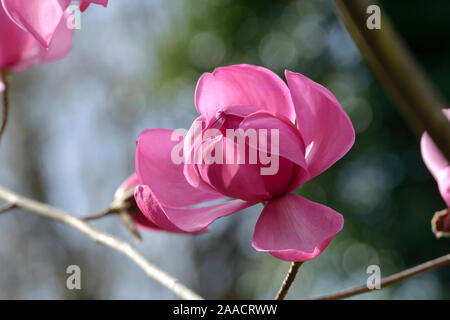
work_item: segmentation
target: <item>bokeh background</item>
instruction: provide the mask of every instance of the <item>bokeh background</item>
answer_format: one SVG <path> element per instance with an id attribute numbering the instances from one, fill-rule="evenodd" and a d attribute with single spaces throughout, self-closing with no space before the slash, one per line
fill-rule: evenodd
<path id="1" fill-rule="evenodd" d="M 81 30 L 77 30 L 73 51 L 66 59 L 11 76 L 11 112 L 9 125 L 0 147 L 0 183 L 6 187 L 82 216 L 100 211 L 108 205 L 116 188 L 134 169 L 135 140 L 142 130 L 155 127 L 188 128 L 196 115 L 193 96 L 196 82 L 201 74 L 218 66 L 239 63 L 263 65 L 282 75 L 284 69 L 300 72 L 330 88 L 352 119 L 357 135 L 355 147 L 332 168 L 297 191 L 306 197 L 329 206 L 345 215 L 345 227 L 320 257 L 305 264 L 287 298 L 304 298 L 367 282 L 367 265 L 378 264 L 384 276 L 447 253 L 450 246 L 450 239 L 437 240 L 429 228 L 433 212 L 445 208 L 435 183 L 421 160 L 418 139 L 412 134 L 364 63 L 342 24 L 335 15 L 332 1 L 201 0 L 111 0 L 108 9 L 93 5 L 82 17 Z M 149 278 L 130 261 L 108 248 L 98 245 L 72 229 L 27 212 L 16 210 L 0 216 L 0 299 L 158 299 L 177 298 L 173 294 Z M 152 261 L 209 299 L 271 299 L 275 294 L 290 265 L 251 248 L 253 228 L 262 207 L 255 207 L 215 222 L 210 233 L 194 237 L 164 233 L 143 233 L 144 241 L 136 246 Z M 438 89 L 450 100 L 450 44 L 447 32 L 450 28 L 450 5 L 444 0 L 416 1 L 382 1 L 382 14 L 388 14 Z M 448 268 L 427 273 L 389 288 L 356 297 L 367 299 L 450 299 L 450 272 Z M 96 227 L 133 242 L 116 217 L 93 222 Z M 66 266 L 78 264 L 82 272 L 82 290 L 66 290 Z"/>

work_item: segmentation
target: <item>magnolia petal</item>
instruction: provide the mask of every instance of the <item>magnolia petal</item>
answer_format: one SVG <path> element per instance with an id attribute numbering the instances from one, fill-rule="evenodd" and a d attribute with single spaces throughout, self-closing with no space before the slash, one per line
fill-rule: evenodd
<path id="1" fill-rule="evenodd" d="M 435 179 L 438 184 L 439 190 L 442 197 L 446 204 L 450 207 L 450 163 L 444 156 L 437 147 L 427 132 L 422 135 L 421 142 L 421 149 L 422 157 L 428 169 Z M 442 110 L 449 120 L 450 118 L 450 109 L 445 109 L 447 110 Z"/>
<path id="2" fill-rule="evenodd" d="M 72 47 L 74 30 L 67 27 L 67 23 L 70 14 L 65 11 L 64 15 L 56 29 L 48 49 L 41 49 L 40 62 L 48 62 L 58 60 L 64 57 L 71 51 Z"/>
<path id="3" fill-rule="evenodd" d="M 58 25 L 48 48 L 42 47 L 37 41 L 37 40 L 26 32 L 16 27 L 14 28 L 26 37 L 25 38 L 22 45 L 8 51 L 11 59 L 12 58 L 7 66 L 7 70 L 15 72 L 21 72 L 33 65 L 54 61 L 62 58 L 68 54 L 72 48 L 73 30 L 67 28 L 66 23 L 69 14 L 66 12 Z"/>
<path id="4" fill-rule="evenodd" d="M 269 201 L 263 210 L 256 224 L 253 239 L 253 247 L 257 250 L 267 252 L 280 259 L 290 261 L 306 261 L 314 258 L 318 255 L 325 249 L 336 234 L 342 229 L 344 221 L 342 215 L 331 209 L 323 205 L 313 202 L 294 194 L 286 194 L 285 196 Z"/>
<path id="5" fill-rule="evenodd" d="M 330 167 L 347 153 L 354 143 L 355 137 L 354 129 L 348 116 L 344 111 L 335 97 L 329 90 L 308 78 L 298 73 L 294 73 L 286 70 L 285 74 L 288 84 L 294 105 L 297 119 L 297 125 L 303 137 L 306 147 L 306 161 L 312 178 L 318 175 Z"/>
<path id="6" fill-rule="evenodd" d="M 131 188 L 135 188 L 138 184 L 139 186 L 139 181 L 138 177 L 136 173 L 134 173 L 131 175 L 124 181 L 122 183 L 117 189 L 114 195 L 115 200 L 116 199 L 122 199 L 126 197 L 127 191 Z"/>
<path id="7" fill-rule="evenodd" d="M 261 175 L 260 166 L 256 164 L 250 164 L 245 155 L 249 150 L 248 146 L 246 151 L 240 150 L 235 142 L 220 135 L 213 139 L 204 141 L 202 145 L 202 151 L 206 154 L 212 154 L 212 152 L 221 149 L 223 154 L 223 158 L 226 158 L 226 154 L 232 150 L 235 159 L 232 163 L 226 164 L 226 159 L 219 163 L 214 162 L 209 164 L 197 164 L 196 167 L 201 179 L 220 193 L 232 198 L 236 198 L 248 201 L 265 201 L 271 198 L 271 194 L 269 193 L 265 183 L 265 176 Z M 290 172 L 285 173 L 286 178 L 279 178 L 282 180 L 290 179 Z"/>
<path id="8" fill-rule="evenodd" d="M 305 153 L 305 146 L 302 137 L 296 127 L 285 118 L 276 117 L 266 112 L 256 112 L 244 118 L 240 124 L 240 128 L 245 131 L 254 129 L 258 135 L 264 129 L 267 133 L 267 145 L 263 145 L 259 138 L 257 141 L 258 145 L 252 145 L 250 140 L 249 145 L 254 148 L 259 150 L 264 151 L 281 156 L 295 163 L 301 167 L 306 168 Z M 278 145 L 278 153 L 271 149 L 272 129 L 273 133 L 278 135 L 278 141 L 273 142 Z"/>
<path id="9" fill-rule="evenodd" d="M 97 4 L 102 5 L 107 8 L 108 0 L 78 0 L 80 5 L 80 10 L 83 12 L 87 9 L 90 4 L 93 3 Z"/>
<path id="10" fill-rule="evenodd" d="M 2 71 L 0 68 L 0 92 L 3 92 L 5 89 L 5 85 L 3 81 L 2 75 Z"/>
<path id="11" fill-rule="evenodd" d="M 133 220 L 138 227 L 144 230 L 149 231 L 159 231 L 164 230 L 152 222 L 143 215 L 141 211 L 139 211 L 132 215 Z"/>
<path id="12" fill-rule="evenodd" d="M 169 220 L 162 206 L 158 201 L 149 186 L 143 185 L 138 185 L 135 190 L 135 199 L 138 206 L 142 213 L 149 221 L 151 223 L 164 230 L 174 232 L 184 233 L 185 231 L 179 228 L 173 223 Z"/>
<path id="13" fill-rule="evenodd" d="M 180 232 L 197 233 L 206 231 L 208 226 L 215 220 L 221 217 L 229 215 L 254 205 L 255 203 L 238 200 L 231 200 L 220 204 L 203 207 L 196 207 L 192 208 L 186 207 L 170 207 L 161 205 L 155 195 L 149 187 L 145 185 L 139 185 L 135 191 L 135 198 L 139 207 L 144 215 L 154 223 L 163 229 L 176 232 Z"/>
<path id="14" fill-rule="evenodd" d="M 266 110 L 272 113 L 282 115 L 293 121 L 295 117 L 295 111 L 290 96 L 289 90 L 283 80 L 271 71 L 265 68 L 251 65 L 241 64 L 217 68 L 211 73 L 204 73 L 198 81 L 195 94 L 195 104 L 198 112 L 206 118 L 207 123 L 214 118 L 219 109 L 232 105 L 242 105 L 256 107 L 262 110 Z"/>
<path id="15" fill-rule="evenodd" d="M 163 129 L 150 129 L 143 132 L 139 137 L 137 141 L 136 156 L 136 172 L 138 176 L 140 184 L 149 186 L 161 204 L 165 206 L 182 207 L 201 203 L 223 198 L 224 196 L 211 190 L 210 192 L 196 188 L 190 185 L 185 178 L 183 173 L 184 163 L 175 164 L 172 158 L 172 150 L 179 144 L 183 145 L 183 140 L 175 141 L 171 139 L 173 130 Z"/>
<path id="16" fill-rule="evenodd" d="M 48 48 L 57 27 L 63 17 L 64 9 L 58 0 L 1 0 L 4 10 L 9 16 L 19 27 L 28 32 L 44 47 Z"/>

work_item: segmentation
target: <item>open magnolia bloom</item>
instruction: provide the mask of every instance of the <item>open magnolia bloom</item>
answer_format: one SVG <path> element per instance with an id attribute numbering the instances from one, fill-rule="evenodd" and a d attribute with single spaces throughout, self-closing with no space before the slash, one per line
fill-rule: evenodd
<path id="1" fill-rule="evenodd" d="M 447 206 L 450 207 L 450 164 L 434 143 L 429 134 L 425 132 L 422 136 L 421 143 L 421 149 L 422 157 L 431 174 L 432 174 L 438 185 L 439 190 L 442 197 Z M 447 209 L 437 212 L 436 213 L 432 220 L 432 228 L 437 237 L 450 236 L 450 211 L 447 207 Z M 450 109 L 446 109 L 442 111 L 450 121 Z"/>
<path id="2" fill-rule="evenodd" d="M 66 11 L 72 0 L 1 0 L 0 13 L 0 91 L 4 91 L 4 85 L 1 78 L 2 71 L 15 72 L 21 72 L 32 65 L 39 64 L 56 60 L 63 58 L 70 51 L 72 46 L 73 30 L 66 25 L 69 18 L 69 12 Z M 92 1 L 80 0 L 80 9 L 85 10 L 90 3 L 97 3 L 106 6 L 108 0 L 96 0 Z"/>
<path id="3" fill-rule="evenodd" d="M 343 216 L 331 209 L 292 193 L 298 187 L 327 169 L 348 152 L 354 142 L 355 134 L 351 122 L 332 93 L 303 75 L 286 71 L 287 84 L 274 73 L 262 67 L 247 65 L 235 65 L 216 69 L 213 73 L 205 73 L 198 82 L 195 95 L 195 103 L 199 116 L 186 134 L 166 129 L 150 129 L 143 132 L 137 140 L 136 159 L 136 168 L 139 184 L 135 191 L 135 199 L 142 213 L 153 223 L 166 230 L 190 232 L 202 232 L 216 219 L 236 212 L 259 203 L 265 205 L 255 227 L 252 246 L 257 250 L 267 252 L 280 259 L 291 261 L 306 261 L 319 255 L 343 226 Z M 221 203 L 212 205 L 206 203 L 218 199 L 227 200 Z"/>

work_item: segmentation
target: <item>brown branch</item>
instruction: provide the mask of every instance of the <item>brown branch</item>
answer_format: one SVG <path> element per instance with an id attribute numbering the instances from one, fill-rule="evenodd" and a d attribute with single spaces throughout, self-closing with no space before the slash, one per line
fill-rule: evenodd
<path id="1" fill-rule="evenodd" d="M 409 269 L 404 270 L 398 273 L 392 275 L 381 280 L 381 288 L 384 288 L 390 285 L 394 284 L 412 277 L 427 271 L 442 267 L 450 264 L 450 254 L 448 254 L 443 256 L 416 266 Z M 334 293 L 316 297 L 311 299 L 316 300 L 334 300 L 341 299 L 353 296 L 375 290 L 369 289 L 367 285 L 362 285 L 357 287 L 347 289 Z"/>
<path id="2" fill-rule="evenodd" d="M 2 118 L 0 126 L 0 140 L 6 128 L 8 118 L 9 108 L 9 86 L 7 78 L 7 76 L 4 72 L 3 80 L 4 86 L 3 97 Z"/>
<path id="3" fill-rule="evenodd" d="M 369 16 L 366 12 L 368 6 L 376 3 L 372 0 L 335 0 L 337 10 L 345 25 L 367 63 L 386 91 L 390 94 L 399 110 L 418 137 L 424 130 L 428 132 L 445 157 L 450 161 L 450 123 L 440 110 L 448 105 L 444 99 L 435 89 L 420 68 L 402 40 L 395 30 L 385 12 L 381 12 L 381 29 L 369 30 L 365 24 Z"/>
<path id="4" fill-rule="evenodd" d="M 83 221 L 88 221 L 100 219 L 107 216 L 114 214 L 118 214 L 120 211 L 113 209 L 115 208 L 109 207 L 108 208 L 102 211 L 92 215 L 87 216 L 82 218 Z"/>
<path id="5" fill-rule="evenodd" d="M 291 286 L 294 281 L 299 269 L 303 263 L 304 262 L 292 262 L 289 270 L 275 298 L 277 300 L 283 300 L 288 292 Z"/>
<path id="6" fill-rule="evenodd" d="M 171 276 L 164 271 L 158 268 L 150 262 L 136 249 L 130 244 L 92 227 L 82 220 L 66 212 L 37 201 L 23 197 L 5 188 L 0 187 L 0 198 L 12 205 L 38 214 L 43 216 L 63 223 L 77 230 L 86 235 L 95 241 L 111 248 L 121 253 L 129 258 L 134 262 L 149 276 L 182 298 L 189 300 L 199 300 L 204 299 L 182 284 L 176 279 Z"/>
<path id="7" fill-rule="evenodd" d="M 142 237 L 136 227 L 136 225 L 132 217 L 131 209 L 133 204 L 129 202 L 129 197 L 126 198 L 115 200 L 109 207 L 102 211 L 98 213 L 81 218 L 84 221 L 88 221 L 97 220 L 109 216 L 114 215 L 118 215 L 121 221 L 128 232 L 135 238 L 137 242 L 142 242 Z M 134 202 L 134 194 L 132 198 Z"/>

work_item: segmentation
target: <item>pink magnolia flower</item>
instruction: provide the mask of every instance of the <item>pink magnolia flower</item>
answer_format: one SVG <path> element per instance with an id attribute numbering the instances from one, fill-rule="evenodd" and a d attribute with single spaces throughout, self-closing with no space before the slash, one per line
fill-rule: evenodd
<path id="1" fill-rule="evenodd" d="M 4 85 L 1 78 L 2 71 L 15 72 L 19 72 L 23 71 L 32 65 L 53 61 L 62 58 L 71 50 L 72 44 L 73 31 L 67 27 L 67 22 L 69 15 L 66 9 L 70 5 L 71 0 L 0 0 L 0 47 L 0 91 L 4 91 Z M 90 2 L 100 3 L 106 6 L 107 2 L 99 0 L 93 1 L 80 0 L 81 9 L 86 9 Z"/>
<path id="2" fill-rule="evenodd" d="M 422 136 L 421 141 L 421 149 L 422 157 L 431 174 L 432 174 L 438 185 L 439 190 L 442 197 L 447 206 L 450 207 L 450 164 L 437 147 L 426 131 Z M 440 212 L 440 214 L 434 217 L 437 223 L 441 226 L 439 228 L 436 226 L 434 227 L 441 230 L 440 231 L 449 233 L 450 237 L 450 213 L 444 214 L 444 212 Z M 450 121 L 450 109 L 442 110 Z"/>
<path id="3" fill-rule="evenodd" d="M 236 212 L 261 202 L 265 205 L 255 227 L 252 246 L 257 250 L 267 252 L 280 259 L 291 261 L 306 261 L 319 255 L 343 226 L 343 217 L 336 211 L 292 193 L 301 185 L 327 169 L 348 152 L 354 142 L 354 130 L 350 120 L 330 91 L 301 74 L 286 71 L 287 86 L 276 74 L 262 67 L 247 65 L 235 65 L 216 69 L 213 73 L 204 73 L 198 82 L 195 94 L 195 103 L 199 116 L 185 137 L 169 129 L 150 129 L 143 132 L 137 140 L 136 159 L 136 171 L 140 184 L 135 190 L 135 199 L 140 209 L 147 219 L 164 229 L 197 232 L 203 231 L 216 219 Z M 243 150 L 234 139 L 229 139 L 226 133 L 231 129 L 243 132 L 276 132 L 279 139 L 275 149 L 273 144 L 274 137 L 262 139 L 260 135 L 257 142 L 248 140 Z M 248 162 L 250 151 L 256 149 L 260 152 L 270 144 L 271 148 L 265 155 L 278 157 L 278 170 L 268 176 L 262 173 L 268 166 L 261 161 L 263 153 L 259 153 L 260 163 Z M 223 150 L 227 155 L 233 151 L 233 161 L 225 163 L 204 161 L 189 161 L 200 149 L 214 155 Z M 201 137 L 209 135 L 198 143 L 191 143 L 200 127 Z M 210 206 L 205 202 L 228 198 L 234 199 Z M 173 162 L 174 154 L 181 154 L 185 160 L 181 163 Z M 209 136 L 210 129 L 215 129 L 216 134 Z"/>

